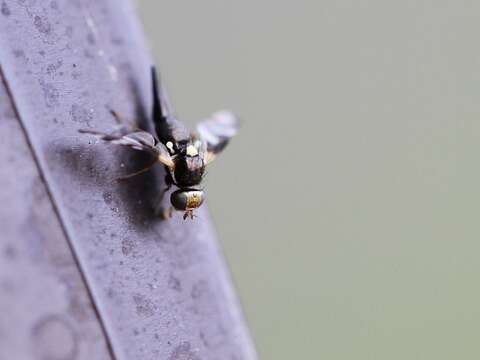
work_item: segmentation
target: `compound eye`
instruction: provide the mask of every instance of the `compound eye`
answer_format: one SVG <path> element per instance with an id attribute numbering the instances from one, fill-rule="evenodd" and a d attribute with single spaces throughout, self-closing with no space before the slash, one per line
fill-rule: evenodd
<path id="1" fill-rule="evenodd" d="M 183 211 L 187 210 L 191 210 L 199 207 L 203 204 L 204 198 L 203 191 L 199 190 L 191 189 L 178 190 L 172 193 L 170 199 L 171 203 L 175 209 Z"/>

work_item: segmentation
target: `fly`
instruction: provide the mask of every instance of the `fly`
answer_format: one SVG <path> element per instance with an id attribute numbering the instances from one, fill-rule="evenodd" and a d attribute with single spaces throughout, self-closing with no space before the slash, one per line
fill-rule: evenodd
<path id="1" fill-rule="evenodd" d="M 239 120 L 232 112 L 224 110 L 215 113 L 208 118 L 198 123 L 195 131 L 190 131 L 183 123 L 176 119 L 169 107 L 165 98 L 160 96 L 155 67 L 151 68 L 153 103 L 152 115 L 155 127 L 155 134 L 136 128 L 130 124 L 125 123 L 116 112 L 110 111 L 120 125 L 120 126 L 110 133 L 106 133 L 87 129 L 78 130 L 81 132 L 93 135 L 104 141 L 129 147 L 136 150 L 147 152 L 154 156 L 154 161 L 146 168 L 121 178 L 126 179 L 144 172 L 159 162 L 164 165 L 167 174 L 165 179 L 166 187 L 162 193 L 161 198 L 173 186 L 178 188 L 170 196 L 171 207 L 160 211 L 164 218 L 170 218 L 175 210 L 184 212 L 183 219 L 194 218 L 193 211 L 201 206 L 205 198 L 204 192 L 200 187 L 205 172 L 205 168 L 221 152 L 236 133 L 239 127 Z"/>

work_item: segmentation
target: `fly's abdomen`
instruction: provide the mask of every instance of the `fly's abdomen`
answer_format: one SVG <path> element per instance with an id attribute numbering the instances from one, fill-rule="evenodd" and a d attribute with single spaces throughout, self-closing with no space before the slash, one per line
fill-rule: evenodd
<path id="1" fill-rule="evenodd" d="M 201 206 L 204 200 L 204 194 L 202 190 L 190 189 L 182 189 L 176 191 L 172 193 L 170 198 L 172 206 L 177 210 L 182 210 L 180 211 L 188 210 L 192 210 L 197 208 Z"/>

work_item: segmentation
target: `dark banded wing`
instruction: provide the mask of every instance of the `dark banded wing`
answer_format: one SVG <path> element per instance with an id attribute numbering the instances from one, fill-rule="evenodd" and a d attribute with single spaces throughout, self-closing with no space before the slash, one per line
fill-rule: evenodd
<path id="1" fill-rule="evenodd" d="M 160 141 L 164 144 L 170 141 L 174 144 L 187 140 L 190 136 L 190 132 L 182 123 L 175 119 L 172 109 L 165 92 L 162 86 L 159 86 L 156 68 L 152 66 L 151 69 L 152 84 L 153 106 L 152 116 L 153 118 L 156 133 Z"/>
<path id="2" fill-rule="evenodd" d="M 84 129 L 79 130 L 80 133 L 91 134 L 102 140 L 113 144 L 124 145 L 136 150 L 147 152 L 155 156 L 164 164 L 170 167 L 173 167 L 173 162 L 167 148 L 162 144 L 156 141 L 154 137 L 149 132 L 138 130 L 131 132 L 127 127 L 122 127 L 110 133 L 105 133 L 94 130 Z"/>
<path id="3" fill-rule="evenodd" d="M 219 153 L 223 150 L 230 140 L 238 131 L 240 122 L 236 115 L 229 111 L 224 110 L 214 113 L 211 117 L 200 122 L 197 126 L 197 131 L 201 138 L 207 144 L 207 154 L 205 163 L 211 162 L 215 157 Z"/>

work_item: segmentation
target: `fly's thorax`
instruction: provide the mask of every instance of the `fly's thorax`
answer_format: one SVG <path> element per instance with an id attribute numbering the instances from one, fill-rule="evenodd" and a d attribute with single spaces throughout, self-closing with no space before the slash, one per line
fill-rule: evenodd
<path id="1" fill-rule="evenodd" d="M 177 210 L 183 211 L 188 210 L 192 210 L 197 208 L 201 206 L 204 200 L 204 193 L 202 190 L 192 189 L 181 189 L 177 190 L 171 194 L 170 200 L 173 207 Z"/>
<path id="2" fill-rule="evenodd" d="M 174 183 L 180 188 L 190 188 L 199 185 L 202 180 L 205 170 L 205 165 L 206 143 L 198 138 L 192 133 L 188 138 L 176 141 L 168 141 L 165 145 L 172 157 L 173 163 L 169 170 Z"/>
<path id="3" fill-rule="evenodd" d="M 188 187 L 198 185 L 202 180 L 204 174 L 205 168 L 202 157 L 198 156 L 180 156 L 175 159 L 175 166 L 173 170 L 173 177 L 176 183 L 180 187 Z"/>

